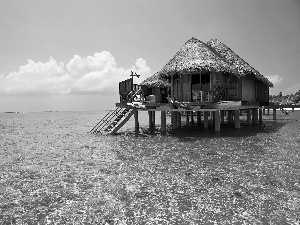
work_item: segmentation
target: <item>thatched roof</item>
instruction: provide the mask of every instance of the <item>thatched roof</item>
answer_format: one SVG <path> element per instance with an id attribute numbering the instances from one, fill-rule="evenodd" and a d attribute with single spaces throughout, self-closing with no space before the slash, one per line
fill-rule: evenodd
<path id="1" fill-rule="evenodd" d="M 211 39 L 206 45 L 210 46 L 212 51 L 221 57 L 232 65 L 233 65 L 240 75 L 244 76 L 248 75 L 252 75 L 258 80 L 264 83 L 269 87 L 273 87 L 273 84 L 256 70 L 252 67 L 223 43 L 216 39 Z"/>
<path id="2" fill-rule="evenodd" d="M 234 75 L 240 78 L 245 76 L 250 75 L 254 76 L 257 80 L 261 81 L 267 85 L 267 86 L 272 87 L 273 85 L 269 80 L 262 75 L 236 54 L 229 48 L 226 45 L 215 39 L 210 40 L 207 44 L 195 38 L 190 38 L 184 45 L 175 55 L 163 68 L 159 73 L 161 73 L 167 77 L 171 76 L 177 73 L 200 71 L 205 71 L 226 72 Z"/>
<path id="3" fill-rule="evenodd" d="M 146 86 L 150 88 L 157 87 L 162 88 L 166 88 L 170 86 L 168 79 L 162 77 L 162 73 L 158 72 L 159 73 L 156 73 L 150 77 L 149 77 L 140 83 L 140 85 L 142 85 Z"/>
<path id="4" fill-rule="evenodd" d="M 163 73 L 167 76 L 170 76 L 175 73 L 182 72 L 205 71 L 203 70 L 222 72 L 228 72 L 234 74 L 238 76 L 237 70 L 235 71 L 234 67 L 214 53 L 211 50 L 206 44 L 199 40 L 195 38 L 190 38 L 184 45 L 175 55 L 163 68 L 161 71 Z"/>

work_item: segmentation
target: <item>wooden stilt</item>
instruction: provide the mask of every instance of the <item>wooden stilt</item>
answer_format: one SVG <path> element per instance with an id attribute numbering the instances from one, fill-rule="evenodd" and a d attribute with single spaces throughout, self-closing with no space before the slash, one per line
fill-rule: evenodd
<path id="1" fill-rule="evenodd" d="M 201 111 L 197 111 L 197 124 L 201 124 Z"/>
<path id="2" fill-rule="evenodd" d="M 240 112 L 239 111 L 241 110 L 235 110 L 234 113 L 235 127 L 237 129 L 241 128 L 240 127 L 240 120 L 239 115 L 240 117 Z"/>
<path id="3" fill-rule="evenodd" d="M 225 112 L 226 111 L 222 110 L 220 112 L 220 123 L 223 124 L 224 124 L 224 120 Z"/>
<path id="4" fill-rule="evenodd" d="M 190 123 L 189 122 L 189 111 L 186 111 L 186 124 Z"/>
<path id="5" fill-rule="evenodd" d="M 253 108 L 252 111 L 252 121 L 254 124 L 258 123 L 258 109 L 257 108 Z"/>
<path id="6" fill-rule="evenodd" d="M 173 129 L 177 129 L 177 117 L 176 113 L 178 112 L 173 111 L 172 114 L 173 121 L 172 122 L 172 127 Z"/>
<path id="7" fill-rule="evenodd" d="M 152 111 L 148 111 L 149 119 L 149 129 L 151 133 L 153 130 L 153 120 Z"/>
<path id="8" fill-rule="evenodd" d="M 263 109 L 259 108 L 259 123 L 262 123 L 263 117 Z"/>
<path id="9" fill-rule="evenodd" d="M 166 133 L 166 112 L 165 111 L 161 111 L 161 135 L 165 135 Z"/>
<path id="10" fill-rule="evenodd" d="M 208 127 L 208 118 L 209 112 L 208 111 L 204 111 L 204 128 L 207 129 Z"/>
<path id="11" fill-rule="evenodd" d="M 231 124 L 232 122 L 233 116 L 232 115 L 232 111 L 230 110 L 228 110 L 228 116 L 227 121 L 228 119 L 228 124 Z"/>
<path id="12" fill-rule="evenodd" d="M 276 108 L 273 108 L 273 120 L 276 120 Z"/>
<path id="13" fill-rule="evenodd" d="M 267 112 L 267 114 L 270 115 L 270 109 L 268 107 Z"/>
<path id="14" fill-rule="evenodd" d="M 294 112 L 294 108 L 292 108 L 292 112 Z"/>
<path id="15" fill-rule="evenodd" d="M 210 119 L 213 123 L 215 121 L 215 117 L 214 119 L 215 113 L 213 112 L 214 111 L 210 112 Z"/>
<path id="16" fill-rule="evenodd" d="M 152 121 L 153 125 L 151 126 L 153 126 L 153 130 L 155 130 L 155 111 L 152 111 Z"/>
<path id="17" fill-rule="evenodd" d="M 252 124 L 251 111 L 251 110 L 249 107 L 247 110 L 247 124 L 250 125 Z"/>
<path id="18" fill-rule="evenodd" d="M 180 128 L 181 126 L 181 112 L 177 112 L 176 115 L 177 113 L 177 128 Z"/>
<path id="19" fill-rule="evenodd" d="M 194 124 L 194 115 L 192 110 L 190 113 L 191 119 L 191 123 Z"/>
<path id="20" fill-rule="evenodd" d="M 266 115 L 266 112 L 264 107 L 263 110 L 263 115 Z"/>
<path id="21" fill-rule="evenodd" d="M 214 113 L 215 127 L 215 132 L 220 132 L 220 111 L 215 111 Z"/>
<path id="22" fill-rule="evenodd" d="M 136 134 L 139 133 L 139 127 L 138 114 L 138 110 L 134 110 L 135 125 L 135 132 Z"/>

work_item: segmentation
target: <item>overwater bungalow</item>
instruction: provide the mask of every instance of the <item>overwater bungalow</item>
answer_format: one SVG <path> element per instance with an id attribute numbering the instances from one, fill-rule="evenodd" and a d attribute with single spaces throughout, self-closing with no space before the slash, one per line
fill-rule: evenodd
<path id="1" fill-rule="evenodd" d="M 140 85 L 134 85 L 132 78 L 120 83 L 119 87 L 120 99 L 120 103 L 116 103 L 116 108 L 109 113 L 92 131 L 99 132 L 115 133 L 133 115 L 135 115 L 136 121 L 136 131 L 138 131 L 138 111 L 149 111 L 149 128 L 153 127 L 155 111 L 161 111 L 161 125 L 162 133 L 165 133 L 165 112 L 168 111 L 172 113 L 172 126 L 175 129 L 181 126 L 181 112 L 185 111 L 187 115 L 197 113 L 197 122 L 201 124 L 201 118 L 203 114 L 203 118 L 204 127 L 208 128 L 208 115 L 211 114 L 214 122 L 216 131 L 220 131 L 220 124 L 225 122 L 224 118 L 226 115 L 228 123 L 234 120 L 236 129 L 240 127 L 239 114 L 240 110 L 247 110 L 247 120 L 249 124 L 254 123 L 261 119 L 261 114 L 260 107 L 268 105 L 269 101 L 269 88 L 274 86 L 271 82 L 257 71 L 219 40 L 213 39 L 206 43 L 194 38 L 190 38 L 183 46 L 169 61 L 161 70 L 145 80 Z"/>

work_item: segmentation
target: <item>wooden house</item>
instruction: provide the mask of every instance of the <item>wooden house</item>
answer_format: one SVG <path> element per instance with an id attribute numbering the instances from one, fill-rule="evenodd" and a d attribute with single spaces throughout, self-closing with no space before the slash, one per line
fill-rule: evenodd
<path id="1" fill-rule="evenodd" d="M 152 131 L 155 127 L 155 111 L 161 111 L 161 134 L 166 133 L 166 112 L 171 112 L 172 129 L 181 127 L 181 113 L 186 112 L 186 121 L 189 122 L 189 114 L 192 122 L 196 112 L 197 117 L 197 123 L 201 124 L 203 115 L 203 126 L 207 130 L 209 122 L 208 115 L 214 123 L 215 127 L 215 131 L 220 132 L 220 125 L 224 123 L 226 114 L 227 123 L 231 123 L 234 117 L 235 128 L 240 128 L 240 110 L 247 110 L 247 124 L 262 122 L 262 111 L 269 103 L 269 88 L 273 86 L 271 82 L 241 58 L 228 47 L 220 41 L 213 39 L 206 43 L 194 38 L 190 38 L 183 46 L 160 71 L 145 80 L 139 85 L 133 84 L 133 76 L 139 77 L 139 75 L 131 73 L 131 78 L 119 83 L 120 103 L 116 103 L 116 108 L 111 111 L 90 131 L 96 133 L 102 132 L 111 133 L 116 133 L 126 122 L 133 114 L 135 118 L 135 129 L 137 133 L 139 129 L 138 114 L 139 111 L 147 111 L 149 115 L 149 127 Z M 273 110 L 274 114 L 274 118 L 276 118 L 276 110 Z"/>
<path id="2" fill-rule="evenodd" d="M 271 82 L 248 64 L 224 44 L 217 40 L 210 40 L 207 44 L 195 38 L 190 38 L 185 44 L 163 68 L 160 73 L 164 77 L 169 79 L 171 84 L 171 97 L 175 100 L 181 102 L 199 103 L 206 102 L 233 101 L 240 101 L 247 105 L 257 104 L 262 105 L 267 105 L 269 101 L 269 87 L 273 86 Z"/>
<path id="3" fill-rule="evenodd" d="M 155 73 L 154 75 L 146 79 L 142 82 L 139 85 L 142 91 L 142 93 L 143 99 L 145 103 L 149 102 L 158 103 L 168 103 L 168 99 L 167 99 L 170 94 L 170 83 L 168 79 L 164 78 L 163 78 L 161 73 Z"/>

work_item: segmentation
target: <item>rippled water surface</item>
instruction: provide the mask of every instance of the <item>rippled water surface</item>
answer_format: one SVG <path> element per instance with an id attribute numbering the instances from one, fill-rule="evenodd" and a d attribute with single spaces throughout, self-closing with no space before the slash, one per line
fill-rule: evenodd
<path id="1" fill-rule="evenodd" d="M 88 132 L 104 115 L 104 111 L 92 112 L 50 112 L 15 114 L 0 113 L 0 224 L 52 224 L 56 223 L 67 224 L 231 224 L 299 224 L 300 218 L 300 113 L 295 111 L 289 116 L 279 114 L 275 123 L 270 116 L 264 116 L 264 123 L 248 126 L 243 121 L 241 129 L 236 130 L 230 125 L 222 125 L 220 133 L 215 133 L 212 128 L 206 131 L 201 127 L 191 125 L 163 136 L 159 135 L 159 126 L 154 135 L 147 131 L 147 113 L 140 113 L 141 134 L 137 135 L 133 133 L 134 121 L 130 120 L 116 136 L 93 135 Z"/>

